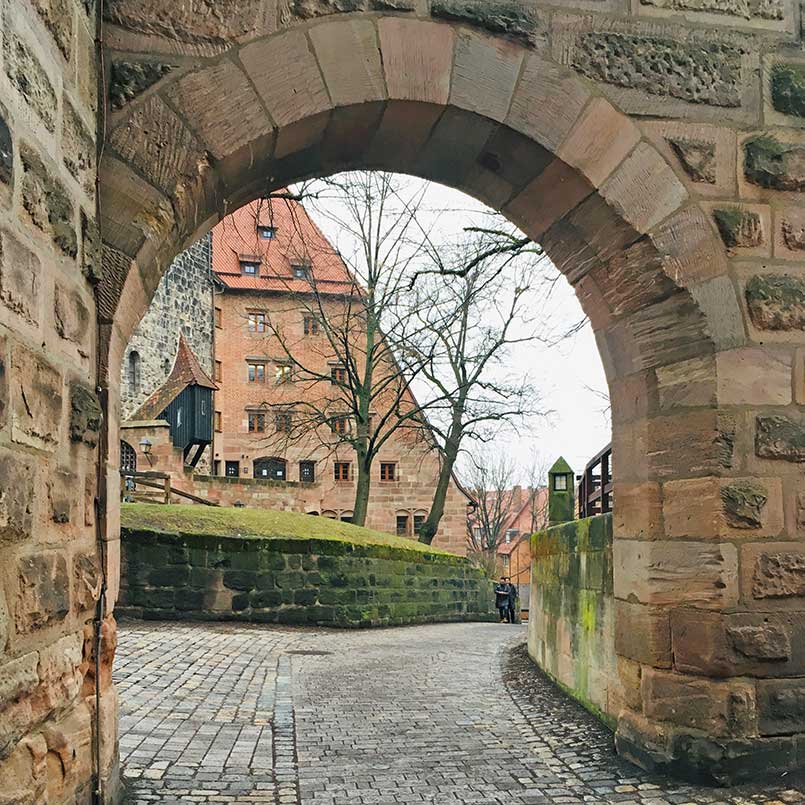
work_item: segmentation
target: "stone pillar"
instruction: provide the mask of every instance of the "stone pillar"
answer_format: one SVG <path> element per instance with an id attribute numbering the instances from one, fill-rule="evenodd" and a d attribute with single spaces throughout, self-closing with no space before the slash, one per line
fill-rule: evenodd
<path id="1" fill-rule="evenodd" d="M 575 488 L 574 483 L 575 477 L 572 469 L 562 456 L 560 457 L 548 471 L 549 491 L 549 525 L 551 526 L 570 521 L 575 519 Z"/>
<path id="2" fill-rule="evenodd" d="M 0 798 L 23 803 L 88 802 L 94 787 L 92 745 L 95 699 L 92 653 L 92 622 L 102 583 L 96 528 L 97 461 L 101 419 L 97 380 L 94 288 L 99 272 L 95 187 L 97 89 L 94 3 L 68 0 L 55 4 L 12 0 L 3 4 L 0 55 L 0 554 Z M 107 656 L 101 723 L 108 731 L 100 773 L 104 775 L 116 756 L 114 695 L 110 676 L 112 639 L 103 643 Z M 104 626 L 108 633 L 115 628 L 111 620 Z"/>

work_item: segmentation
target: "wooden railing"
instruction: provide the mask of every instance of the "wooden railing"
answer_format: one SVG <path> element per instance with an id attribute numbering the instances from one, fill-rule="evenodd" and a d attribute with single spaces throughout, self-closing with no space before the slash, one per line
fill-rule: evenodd
<path id="1" fill-rule="evenodd" d="M 583 474 L 579 478 L 578 501 L 579 517 L 583 518 L 612 511 L 612 451 L 610 443 L 587 463 Z"/>
<path id="2" fill-rule="evenodd" d="M 140 472 L 121 469 L 121 500 L 125 500 L 128 493 L 133 491 L 127 482 L 138 485 L 163 490 L 163 504 L 171 505 L 173 495 L 190 500 L 195 503 L 210 506 L 220 506 L 217 502 L 208 500 L 176 488 L 172 487 L 170 474 L 158 472 Z"/>

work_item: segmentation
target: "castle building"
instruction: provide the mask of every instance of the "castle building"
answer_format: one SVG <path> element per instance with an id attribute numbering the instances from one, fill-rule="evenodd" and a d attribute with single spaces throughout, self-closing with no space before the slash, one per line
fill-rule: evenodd
<path id="1" fill-rule="evenodd" d="M 122 431 L 127 442 L 126 453 L 136 452 L 141 437 L 151 446 L 148 468 L 182 474 L 176 488 L 222 503 L 285 509 L 349 521 L 352 517 L 356 491 L 357 469 L 354 449 L 323 423 L 310 425 L 309 432 L 290 438 L 295 406 L 324 396 L 343 370 L 309 301 L 313 284 L 322 316 L 335 316 L 355 296 L 357 287 L 340 256 L 299 203 L 286 198 L 254 201 L 225 218 L 213 229 L 209 243 L 189 260 L 180 258 L 164 278 L 181 297 L 187 288 L 172 273 L 194 271 L 200 295 L 210 310 L 196 309 L 194 300 L 171 298 L 171 289 L 160 288 L 148 314 L 128 349 L 123 368 L 124 390 L 133 350 L 143 365 L 138 385 L 131 381 L 124 405 L 131 418 Z M 398 430 L 388 439 L 374 462 L 366 526 L 414 539 L 429 512 L 441 460 L 425 423 L 421 427 Z M 172 437 L 176 422 L 158 422 L 154 405 L 143 405 L 144 398 L 160 399 L 172 379 L 167 376 L 180 340 L 196 365 L 208 372 L 217 389 L 212 392 L 211 449 L 206 450 L 200 465 L 209 476 L 189 472 L 186 445 L 177 445 Z M 467 494 L 453 481 L 434 545 L 460 553 L 466 553 Z M 294 362 L 314 366 L 322 379 L 315 382 L 297 379 Z M 158 357 L 152 354 L 159 332 Z"/>

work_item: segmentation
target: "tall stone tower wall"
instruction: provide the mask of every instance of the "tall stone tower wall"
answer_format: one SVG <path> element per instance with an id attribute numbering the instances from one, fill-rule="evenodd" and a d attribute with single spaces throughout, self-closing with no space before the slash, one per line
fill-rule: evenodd
<path id="1" fill-rule="evenodd" d="M 213 375 L 214 336 L 211 232 L 177 256 L 162 278 L 149 307 L 126 348 L 121 367 L 121 408 L 123 420 L 129 418 L 139 407 L 168 377 L 175 361 L 180 333 L 184 335 L 204 369 L 209 375 Z M 132 384 L 129 370 L 132 351 L 139 355 L 139 384 Z"/>

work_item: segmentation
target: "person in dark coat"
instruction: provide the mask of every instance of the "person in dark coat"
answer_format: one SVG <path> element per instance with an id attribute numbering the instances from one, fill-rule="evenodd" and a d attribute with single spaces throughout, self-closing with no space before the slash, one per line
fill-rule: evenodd
<path id="1" fill-rule="evenodd" d="M 518 590 L 516 585 L 512 583 L 511 578 L 508 576 L 506 580 L 509 588 L 508 605 L 508 623 L 517 623 L 517 612 Z"/>
<path id="2" fill-rule="evenodd" d="M 500 614 L 500 623 L 508 622 L 509 614 L 509 607 L 510 585 L 507 584 L 506 577 L 501 577 L 500 582 L 495 585 L 494 591 L 496 600 L 495 604 Z"/>

